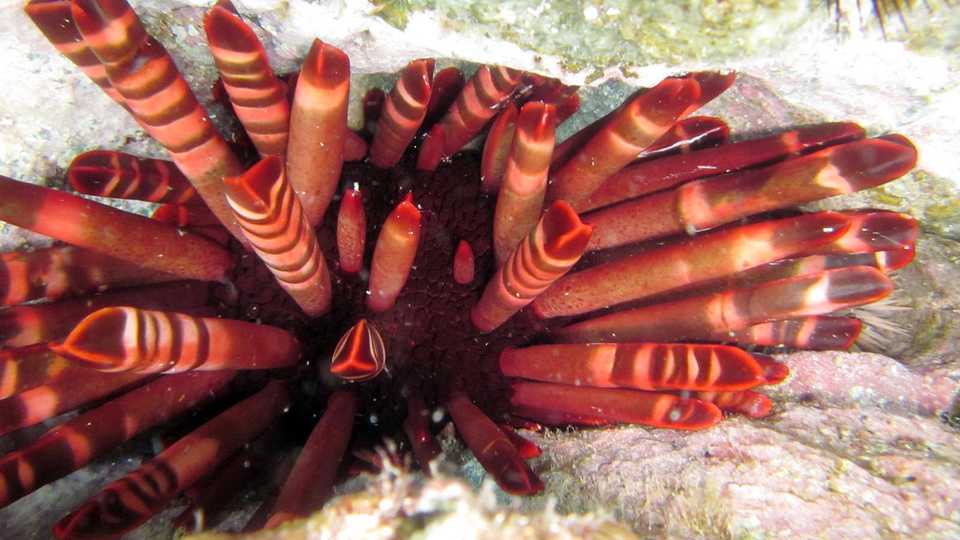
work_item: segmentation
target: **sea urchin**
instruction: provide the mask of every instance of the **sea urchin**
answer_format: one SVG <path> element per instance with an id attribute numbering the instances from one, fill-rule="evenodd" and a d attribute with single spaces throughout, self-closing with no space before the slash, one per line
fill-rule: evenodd
<path id="1" fill-rule="evenodd" d="M 689 116 L 734 83 L 734 74 L 692 73 L 665 79 L 558 145 L 554 127 L 578 110 L 577 90 L 542 75 L 483 65 L 467 81 L 454 67 L 435 72 L 433 59 L 412 60 L 391 91 L 365 95 L 365 131 L 348 130 L 349 57 L 332 45 L 316 40 L 299 72 L 279 79 L 269 67 L 262 47 L 228 0 L 219 0 L 204 19 L 208 40 L 221 75 L 221 92 L 246 130 L 250 145 L 230 145 L 218 134 L 161 44 L 152 39 L 124 0 L 32 0 L 25 9 L 42 32 L 170 152 L 171 162 L 97 150 L 78 155 L 67 172 L 71 184 L 80 193 L 160 202 L 151 219 L 129 214 L 80 197 L 0 177 L 0 219 L 64 242 L 47 249 L 2 254 L 0 332 L 0 432 L 7 433 L 75 409 L 95 405 L 0 459 L 0 505 L 9 504 L 141 433 L 199 409 L 162 452 L 55 524 L 58 538 L 115 537 L 137 526 L 181 494 L 208 511 L 228 499 L 239 476 L 256 471 L 239 463 L 277 463 L 263 456 L 275 443 L 304 444 L 280 491 L 263 505 L 258 524 L 270 527 L 316 510 L 329 496 L 348 446 L 358 455 L 385 436 L 404 439 L 423 469 L 437 455 L 435 410 L 449 415 L 467 446 L 502 488 L 516 494 L 539 493 L 543 485 L 524 461 L 539 451 L 514 431 L 515 426 L 640 424 L 673 429 L 704 429 L 721 420 L 722 411 L 760 417 L 770 413 L 770 400 L 752 388 L 782 381 L 788 369 L 771 358 L 735 345 L 847 349 L 860 331 L 859 320 L 830 313 L 883 298 L 893 290 L 887 274 L 911 262 L 917 227 L 909 216 L 878 210 L 802 213 L 789 207 L 891 181 L 913 168 L 917 151 L 902 135 L 867 138 L 856 123 L 830 123 L 802 127 L 764 138 L 729 144 L 727 126 L 717 118 Z M 460 150 L 489 125 L 482 156 Z"/>

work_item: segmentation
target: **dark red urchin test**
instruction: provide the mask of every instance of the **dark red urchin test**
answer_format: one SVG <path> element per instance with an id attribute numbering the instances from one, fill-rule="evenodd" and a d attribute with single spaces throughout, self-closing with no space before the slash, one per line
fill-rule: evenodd
<path id="1" fill-rule="evenodd" d="M 40 30 L 170 152 L 171 162 L 99 150 L 78 155 L 67 172 L 72 187 L 83 193 L 162 203 L 151 218 L 133 215 L 69 194 L 0 177 L 0 219 L 62 241 L 52 248 L 1 254 L 0 327 L 0 435 L 85 407 L 80 414 L 0 459 L 0 505 L 8 505 L 152 428 L 179 421 L 180 435 L 168 447 L 55 524 L 57 538 L 113 538 L 138 526 L 183 494 L 192 504 L 178 524 L 188 524 L 197 511 L 215 514 L 251 475 L 266 469 L 290 471 L 250 525 L 270 527 L 315 511 L 330 497 L 343 461 L 388 437 L 403 441 L 426 473 L 439 452 L 434 436 L 447 416 L 481 464 L 505 491 L 525 496 L 544 488 L 525 461 L 540 453 L 512 427 L 632 424 L 686 430 L 708 428 L 729 412 L 756 418 L 770 414 L 772 402 L 755 388 L 784 380 L 788 369 L 772 358 L 735 345 L 845 350 L 860 334 L 861 321 L 837 311 L 885 298 L 894 286 L 887 275 L 912 261 L 918 225 L 910 216 L 884 211 L 815 212 L 784 211 L 798 204 L 871 187 L 900 177 L 914 167 L 917 151 L 902 135 L 868 138 L 856 123 L 827 123 L 731 144 L 722 119 L 689 116 L 734 83 L 733 74 L 694 73 L 672 77 L 633 96 L 609 114 L 557 145 L 554 128 L 578 110 L 577 90 L 550 78 L 497 66 L 481 66 L 469 79 L 426 58 L 409 62 L 392 90 L 365 95 L 365 130 L 358 134 L 345 127 L 350 78 L 349 57 L 334 46 L 315 40 L 300 72 L 280 79 L 270 70 L 262 46 L 228 1 L 220 0 L 204 21 L 224 93 L 252 144 L 238 153 L 220 136 L 163 49 L 123 0 L 33 0 L 25 8 Z M 296 460 L 284 463 L 267 456 L 274 444 L 304 445 Z M 482 156 L 460 150 L 487 128 Z"/>

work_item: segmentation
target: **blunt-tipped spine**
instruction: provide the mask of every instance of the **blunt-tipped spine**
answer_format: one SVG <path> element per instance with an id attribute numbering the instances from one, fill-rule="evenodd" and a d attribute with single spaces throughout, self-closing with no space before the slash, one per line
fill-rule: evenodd
<path id="1" fill-rule="evenodd" d="M 195 205 L 203 203 L 196 191 L 189 181 L 171 161 L 139 157 L 115 151 L 95 150 L 77 155 L 68 167 L 67 178 L 73 188 L 79 192 L 98 196 L 183 205 Z"/>
<path id="2" fill-rule="evenodd" d="M 40 385 L 0 400 L 0 436 L 18 429 L 34 425 L 103 398 L 123 389 L 135 386 L 147 379 L 147 375 L 134 373 L 116 374 L 107 374 L 89 370 L 75 370 L 68 380 L 63 380 L 56 383 Z"/>
<path id="3" fill-rule="evenodd" d="M 517 118 L 515 132 L 499 190 L 494 217 L 493 232 L 494 250 L 498 264 L 502 265 L 535 226 L 540 217 L 547 186 L 547 178 L 551 154 L 554 146 L 555 113 L 554 106 L 532 101 L 524 105 Z"/>
<path id="4" fill-rule="evenodd" d="M 611 423 L 627 423 L 674 429 L 695 430 L 707 428 L 719 422 L 722 416 L 720 411 L 715 405 L 700 400 L 684 398 L 668 393 L 638 391 L 634 390 L 584 387 L 535 382 L 517 382 L 511 385 L 512 395 L 510 401 L 511 411 L 519 416 L 549 425 L 603 425 Z"/>
<path id="5" fill-rule="evenodd" d="M 518 311 L 529 304 L 569 270 L 581 258 L 591 233 L 591 228 L 581 222 L 574 210 L 563 201 L 557 201 L 550 206 L 535 227 L 489 281 L 480 299 L 471 311 L 471 320 L 476 328 L 482 332 L 489 332 L 497 328 Z"/>
<path id="6" fill-rule="evenodd" d="M 167 149 L 177 166 L 191 182 L 206 204 L 241 243 L 246 243 L 224 197 L 221 179 L 225 176 L 239 174 L 241 170 L 239 162 L 211 121 L 162 45 L 147 34 L 133 10 L 122 0 L 77 0 L 71 3 L 72 14 L 81 35 L 104 65 L 111 84 L 120 94 L 131 112 L 148 133 Z"/>
<path id="7" fill-rule="evenodd" d="M 810 250 L 830 242 L 842 235 L 849 226 L 849 219 L 842 214 L 831 212 L 811 214 L 739 226 L 697 236 L 675 243 L 641 252 L 570 274 L 560 280 L 534 302 L 534 313 L 543 318 L 581 314 L 649 296 L 699 282 L 718 278 Z"/>
<path id="8" fill-rule="evenodd" d="M 674 123 L 703 104 L 701 97 L 707 95 L 702 86 L 704 74 L 692 74 L 684 77 L 666 79 L 653 88 L 640 94 L 624 105 L 599 128 L 588 141 L 567 160 L 551 177 L 551 188 L 548 194 L 548 200 L 566 199 L 577 211 L 583 209 L 587 199 L 606 179 L 632 161 L 644 150 L 670 129 Z M 732 84 L 732 77 L 726 85 Z"/>
<path id="9" fill-rule="evenodd" d="M 57 352 L 84 366 L 108 372 L 177 372 L 193 370 L 254 369 L 268 369 L 290 366 L 299 360 L 300 344 L 293 335 L 279 328 L 236 320 L 191 316 L 179 313 L 137 309 L 129 307 L 112 307 L 99 310 L 84 318 L 70 333 L 61 344 L 50 346 Z"/>
<path id="10" fill-rule="evenodd" d="M 56 302 L 40 303 L 13 307 L 0 311 L 0 347 L 19 347 L 61 339 L 83 318 L 94 311 L 108 306 L 129 306 L 147 309 L 182 311 L 204 305 L 209 297 L 208 284 L 200 282 L 177 282 L 169 284 L 114 291 L 78 299 L 69 299 Z"/>
<path id="11" fill-rule="evenodd" d="M 312 227 L 291 184 L 285 176 L 282 159 L 269 155 L 240 176 L 225 178 L 228 202 L 241 225 L 243 233 L 280 284 L 308 316 L 318 316 L 328 312 L 332 299 L 332 288 L 328 268 Z"/>
<path id="12" fill-rule="evenodd" d="M 56 246 L 28 251 L 0 253 L 0 305 L 13 305 L 37 299 L 57 300 L 64 297 L 115 288 L 177 280 L 177 276 L 164 272 L 152 271 L 135 264 L 123 261 L 89 250 L 72 246 Z"/>
<path id="13" fill-rule="evenodd" d="M 193 484 L 270 426 L 288 406 L 290 401 L 283 382 L 273 381 L 259 392 L 233 406 L 179 440 L 152 459 L 124 477 L 108 485 L 98 494 L 56 524 L 53 532 L 59 540 L 101 539 L 117 537 L 135 528 L 160 511 L 182 491 Z"/>
<path id="14" fill-rule="evenodd" d="M 542 482 L 525 462 L 509 437 L 462 393 L 455 393 L 447 403 L 448 408 L 458 432 L 479 462 L 505 492 L 517 495 L 530 495 L 542 492 L 544 487 Z"/>
<path id="15" fill-rule="evenodd" d="M 313 511 L 319 509 L 331 494 L 337 472 L 350 440 L 353 426 L 353 418 L 357 410 L 357 397 L 351 392 L 342 390 L 333 393 L 328 401 L 326 410 L 304 445 L 272 509 L 272 513 L 266 525 L 267 528 L 275 527 L 289 520 L 307 516 Z"/>
<path id="16" fill-rule="evenodd" d="M 168 273 L 188 279 L 221 280 L 233 264 L 232 258 L 227 251 L 207 239 L 179 230 L 175 227 L 120 210 L 73 195 L 0 176 L 0 220 L 82 247 L 155 271 Z"/>
<path id="17" fill-rule="evenodd" d="M 332 45 L 315 40 L 305 60 L 297 81 L 290 117 L 290 132 L 286 160 L 286 174 L 303 207 L 304 212 L 311 226 L 318 226 L 337 188 L 343 161 L 344 140 L 346 136 L 347 105 L 350 82 L 350 62 L 346 54 Z"/>
<path id="18" fill-rule="evenodd" d="M 674 189 L 660 192 L 588 213 L 584 218 L 597 228 L 591 249 L 598 250 L 684 232 L 691 233 L 725 224 L 747 216 L 877 186 L 904 175 L 915 166 L 917 156 L 916 149 L 906 141 L 878 138 L 855 141 L 833 146 L 763 168 L 740 171 L 686 183 Z"/>
<path id="19" fill-rule="evenodd" d="M 773 281 L 753 287 L 731 290 L 636 308 L 600 316 L 567 326 L 557 331 L 557 339 L 569 342 L 595 342 L 688 340 L 713 339 L 718 333 L 734 331 L 770 320 L 802 317 L 829 313 L 838 310 L 877 301 L 889 295 L 893 288 L 892 282 L 883 273 L 871 267 L 858 266 L 831 270 L 816 274 Z"/>
<path id="20" fill-rule="evenodd" d="M 430 464 L 443 453 L 429 429 L 432 412 L 427 408 L 419 394 L 413 393 L 407 399 L 407 415 L 403 423 L 403 429 L 410 443 L 415 457 L 422 471 L 426 474 L 431 474 Z"/>
<path id="21" fill-rule="evenodd" d="M 548 382 L 583 386 L 632 388 L 642 390 L 666 390 L 670 389 L 716 391 L 731 391 L 751 388 L 764 382 L 761 367 L 751 355 L 735 347 L 715 345 L 645 343 L 629 343 L 609 344 L 590 343 L 586 344 L 556 344 L 535 346 L 517 349 L 508 348 L 501 353 L 499 363 L 501 371 L 504 375 Z"/>
<path id="22" fill-rule="evenodd" d="M 706 148 L 692 152 L 662 157 L 655 160 L 648 160 L 626 167 L 606 180 L 589 198 L 583 210 L 591 210 L 675 186 L 695 179 L 727 173 L 760 165 L 765 165 L 792 156 L 802 155 L 827 146 L 858 140 L 864 137 L 864 129 L 855 123 L 825 123 L 796 129 L 768 137 L 728 144 L 715 148 Z"/>
<path id="23" fill-rule="evenodd" d="M 235 113 L 261 155 L 285 156 L 290 112 L 286 87 L 273 73 L 262 45 L 252 30 L 242 20 L 229 0 L 219 0 L 217 4 L 209 10 L 204 20 L 204 24 L 211 52 L 217 64 L 225 89 L 231 100 Z"/>
<path id="24" fill-rule="evenodd" d="M 419 246 L 421 213 L 413 203 L 412 195 L 408 194 L 387 218 L 379 234 L 375 248 L 371 265 L 369 287 L 366 305 L 375 312 L 382 312 L 393 306 L 409 276 Z"/>
<path id="25" fill-rule="evenodd" d="M 418 59 L 410 62 L 400 73 L 399 78 L 390 94 L 386 97 L 370 151 L 370 162 L 381 168 L 389 168 L 397 164 L 412 141 L 425 117 L 431 94 L 434 64 L 433 59 Z"/>
<path id="26" fill-rule="evenodd" d="M 188 373 L 162 377 L 69 420 L 48 432 L 26 447 L 0 457 L 0 508 L 82 467 L 97 457 L 150 428 L 163 423 L 215 395 L 232 379 L 234 372 L 221 371 L 206 373 Z"/>
<path id="27" fill-rule="evenodd" d="M 104 66 L 84 40 L 74 22 L 71 7 L 71 1 L 30 0 L 24 9 L 26 13 L 37 27 L 58 51 L 73 63 L 111 98 L 126 109 L 123 97 L 111 85 Z"/>
<path id="28" fill-rule="evenodd" d="M 507 103 L 499 113 L 489 129 L 484 143 L 480 170 L 481 188 L 484 192 L 493 193 L 499 191 L 510 154 L 515 134 L 517 118 L 519 111 L 514 103 Z"/>
<path id="29" fill-rule="evenodd" d="M 453 155 L 477 135 L 486 124 L 496 113 L 502 104 L 510 97 L 521 80 L 522 72 L 499 66 L 481 66 L 469 81 L 465 84 L 456 101 L 438 125 L 443 126 L 442 137 L 428 137 L 421 148 L 421 153 L 436 154 L 442 159 Z"/>
<path id="30" fill-rule="evenodd" d="M 453 262 L 453 276 L 456 283 L 463 285 L 468 285 L 474 280 L 476 270 L 475 265 L 476 265 L 474 253 L 469 243 L 465 240 L 460 240 L 456 249 Z"/>
<path id="31" fill-rule="evenodd" d="M 358 189 L 349 189 L 344 192 L 341 200 L 337 223 L 336 238 L 341 270 L 348 273 L 357 273 L 362 269 L 366 243 L 366 230 L 367 224 L 362 195 Z"/>
<path id="32" fill-rule="evenodd" d="M 862 323 L 856 318 L 820 315 L 815 315 L 795 319 L 776 320 L 757 324 L 738 330 L 727 330 L 714 334 L 717 340 L 734 342 L 741 345 L 755 345 L 767 347 L 783 347 L 795 349 L 818 350 L 848 350 L 861 334 Z"/>

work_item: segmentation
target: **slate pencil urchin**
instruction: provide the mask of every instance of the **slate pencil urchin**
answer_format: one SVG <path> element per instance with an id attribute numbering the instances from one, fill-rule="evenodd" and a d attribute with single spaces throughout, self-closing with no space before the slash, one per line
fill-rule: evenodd
<path id="1" fill-rule="evenodd" d="M 882 299 L 894 288 L 887 275 L 912 261 L 918 224 L 903 213 L 865 210 L 806 213 L 789 210 L 798 204 L 880 185 L 913 169 L 917 150 L 900 134 L 868 138 L 856 123 L 829 123 L 800 127 L 764 138 L 731 143 L 723 120 L 690 115 L 736 82 L 734 74 L 695 72 L 667 78 L 557 145 L 554 129 L 578 109 L 576 89 L 542 76 L 501 66 L 482 66 L 467 79 L 455 67 L 437 71 L 431 59 L 411 60 L 390 92 L 365 95 L 365 131 L 348 130 L 349 57 L 331 44 L 316 39 L 298 74 L 275 76 L 258 39 L 227 0 L 210 8 L 204 23 L 226 96 L 250 139 L 250 147 L 231 145 L 217 132 L 168 55 L 123 0 L 32 1 L 25 8 L 40 30 L 170 152 L 171 162 L 94 149 L 77 157 L 67 172 L 71 184 L 80 193 L 160 202 L 151 219 L 130 214 L 73 195 L 0 177 L 0 219 L 61 240 L 52 248 L 2 254 L 2 373 L 0 425 L 3 434 L 111 397 L 0 459 L 0 505 L 12 503 L 149 429 L 201 410 L 183 435 L 138 469 L 111 484 L 53 527 L 58 538 L 103 538 L 131 531 L 183 493 L 210 512 L 234 491 L 222 489 L 257 446 L 304 445 L 286 481 L 252 525 L 270 527 L 311 513 L 328 499 L 349 446 L 362 449 L 386 436 L 403 438 L 423 469 L 439 454 L 434 411 L 442 411 L 489 474 L 510 494 L 534 494 L 544 487 L 525 460 L 535 453 L 514 427 L 632 423 L 683 430 L 708 428 L 728 413 L 764 417 L 773 405 L 756 387 L 781 382 L 789 370 L 769 356 L 740 349 L 751 345 L 844 350 L 858 337 L 862 322 L 832 312 Z M 482 156 L 460 150 L 487 129 Z"/>

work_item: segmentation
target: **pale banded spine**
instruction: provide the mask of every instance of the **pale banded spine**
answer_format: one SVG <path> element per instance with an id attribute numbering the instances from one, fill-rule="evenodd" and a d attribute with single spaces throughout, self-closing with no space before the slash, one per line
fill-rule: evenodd
<path id="1" fill-rule="evenodd" d="M 822 314 L 877 301 L 889 295 L 894 284 L 880 271 L 871 267 L 856 266 L 825 271 L 818 274 L 787 278 L 750 287 L 650 305 L 604 315 L 569 325 L 556 331 L 557 340 L 567 342 L 700 340 L 713 338 L 717 333 L 734 331 L 770 320 L 796 318 Z"/>
<path id="2" fill-rule="evenodd" d="M 58 538 L 71 538 L 116 537 L 136 527 L 164 508 L 178 494 L 212 471 L 235 452 L 269 427 L 289 405 L 289 396 L 282 382 L 273 380 L 264 389 L 222 413 L 176 442 L 158 455 L 123 478 L 108 485 L 97 495 L 57 523 L 53 531 Z"/>
<path id="3" fill-rule="evenodd" d="M 552 151 L 554 146 L 555 110 L 553 105 L 532 102 L 524 105 L 518 116 L 511 150 L 507 159 L 501 185 L 499 189 L 494 217 L 493 232 L 494 249 L 497 262 L 501 266 L 535 226 L 542 212 L 547 185 L 547 178 Z"/>
<path id="4" fill-rule="evenodd" d="M 698 103 L 700 88 L 698 80 L 693 75 L 685 77 L 665 79 L 656 86 L 638 95 L 620 107 L 552 176 L 551 188 L 548 193 L 548 200 L 565 199 L 577 210 L 582 210 L 591 194 L 610 176 L 632 161 L 643 151 L 671 128 L 674 123 L 690 112 L 690 107 Z"/>
<path id="5" fill-rule="evenodd" d="M 686 399 L 667 393 L 651 392 L 623 389 L 597 388 L 536 382 L 516 382 L 511 385 L 510 409 L 513 414 L 548 425 L 603 425 L 613 423 L 628 423 L 675 429 L 694 430 L 710 427 L 722 419 L 721 411 L 714 405 L 697 399 Z"/>
<path id="6" fill-rule="evenodd" d="M 84 318 L 60 344 L 50 344 L 52 350 L 84 366 L 108 372 L 136 371 L 141 372 L 180 372 L 194 370 L 270 369 L 290 366 L 299 360 L 300 344 L 293 335 L 279 328 L 229 319 L 198 317 L 172 312 L 146 310 L 129 307 L 111 307 L 98 310 Z"/>
<path id="7" fill-rule="evenodd" d="M 163 160 L 139 157 L 115 151 L 96 150 L 83 153 L 74 158 L 68 168 L 67 176 L 72 187 L 82 193 L 105 197 L 140 200 L 161 203 L 184 204 L 202 204 L 201 200 L 187 178 L 176 167 L 174 163 Z"/>
<path id="8" fill-rule="evenodd" d="M 368 293 L 366 305 L 375 312 L 382 312 L 391 308 L 400 294 L 409 277 L 418 249 L 420 238 L 421 213 L 413 202 L 412 194 L 408 193 L 404 200 L 400 202 L 387 218 L 377 239 L 371 264 Z"/>
<path id="9" fill-rule="evenodd" d="M 434 64 L 433 59 L 419 59 L 411 62 L 405 67 L 391 92 L 386 97 L 370 151 L 370 161 L 378 167 L 388 168 L 397 164 L 415 136 L 425 117 L 430 99 Z"/>
<path id="10" fill-rule="evenodd" d="M 284 156 L 287 144 L 289 117 L 290 113 L 286 86 L 279 81 L 270 66 L 263 47 L 254 32 L 244 23 L 229 0 L 220 0 L 206 15 L 204 24 L 211 52 L 217 64 L 226 91 L 233 105 L 234 110 L 261 156 L 271 155 Z"/>
<path id="11" fill-rule="evenodd" d="M 458 151 L 480 132 L 485 125 L 497 112 L 502 104 L 512 96 L 514 91 L 521 80 L 522 72 L 498 66 L 481 66 L 474 75 L 464 86 L 457 99 L 438 125 L 438 129 L 432 131 L 423 144 L 421 153 L 433 155 L 438 155 L 440 159 L 451 156 Z"/>
<path id="12" fill-rule="evenodd" d="M 69 474 L 142 432 L 176 417 L 201 402 L 216 396 L 234 376 L 235 372 L 219 371 L 204 373 L 188 373 L 164 376 L 85 412 L 50 430 L 31 443 L 0 457 L 0 507 L 6 506 L 45 485 Z"/>
<path id="13" fill-rule="evenodd" d="M 243 244 L 247 243 L 225 201 L 221 179 L 225 176 L 241 173 L 240 164 L 201 106 L 162 45 L 147 34 L 133 10 L 124 0 L 77 0 L 71 4 L 73 17 L 82 36 L 103 64 L 112 85 L 147 132 L 169 151 L 175 163 L 194 186 L 207 205 Z"/>
<path id="14" fill-rule="evenodd" d="M 307 219 L 312 226 L 317 226 L 322 219 L 328 206 L 332 200 L 338 184 L 342 167 L 346 138 L 354 138 L 347 126 L 347 110 L 350 82 L 350 59 L 341 49 L 315 39 L 297 79 L 290 117 L 290 134 L 286 156 L 286 174 L 300 201 Z"/>
<path id="15" fill-rule="evenodd" d="M 570 269 L 581 258 L 591 233 L 590 226 L 583 224 L 571 207 L 562 201 L 556 201 L 544 214 L 537 225 L 521 243 L 488 283 L 481 298 L 471 311 L 471 319 L 475 327 L 483 332 L 488 332 L 500 326 L 515 313 L 527 305 Z"/>
<path id="16" fill-rule="evenodd" d="M 285 176 L 281 159 L 275 156 L 268 156 L 255 165 L 241 176 L 225 178 L 224 182 L 227 186 L 229 203 L 241 225 L 244 234 L 278 281 L 308 315 L 317 316 L 329 310 L 332 293 L 330 278 L 326 263 L 312 228 L 305 216 L 299 200 Z"/>
<path id="17" fill-rule="evenodd" d="M 122 106 L 126 107 L 123 97 L 111 85 L 103 65 L 85 41 L 74 23 L 70 1 L 30 0 L 24 10 L 42 33 L 60 53 L 73 63 L 111 98 Z"/>
<path id="18" fill-rule="evenodd" d="M 500 369 L 504 375 L 554 383 L 600 387 L 618 387 L 645 390 L 695 390 L 728 391 L 749 389 L 765 382 L 762 368 L 750 354 L 735 347 L 719 345 L 645 343 L 588 343 L 584 344 L 551 344 L 504 350 L 500 356 Z"/>

